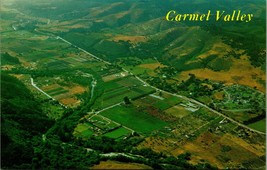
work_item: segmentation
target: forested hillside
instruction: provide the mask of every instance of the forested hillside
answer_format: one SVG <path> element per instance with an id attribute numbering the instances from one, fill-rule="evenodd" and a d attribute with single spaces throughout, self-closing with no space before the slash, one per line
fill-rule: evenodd
<path id="1" fill-rule="evenodd" d="M 40 106 L 40 102 L 34 98 L 30 91 L 17 79 L 13 77 L 6 74 L 1 74 L 1 150 L 2 154 L 1 158 L 2 168 L 20 168 L 27 167 L 31 164 L 34 151 L 32 145 L 33 139 L 35 136 L 39 136 L 43 133 L 52 125 L 53 125 L 53 121 L 49 120 L 44 114 Z"/>

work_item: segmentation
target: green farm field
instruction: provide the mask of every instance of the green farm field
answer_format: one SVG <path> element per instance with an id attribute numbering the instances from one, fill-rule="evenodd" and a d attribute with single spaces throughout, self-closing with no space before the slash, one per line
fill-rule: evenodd
<path id="1" fill-rule="evenodd" d="M 114 80 L 104 83 L 104 93 L 98 100 L 98 104 L 94 107 L 103 108 L 122 102 L 124 98 L 126 96 L 130 99 L 134 100 L 141 97 L 154 92 L 155 90 L 152 88 L 147 86 L 143 86 L 142 83 L 135 78 L 131 76 Z"/>
<path id="2" fill-rule="evenodd" d="M 103 112 L 101 112 L 101 116 L 102 115 L 119 123 L 136 131 L 139 132 L 146 134 L 148 134 L 155 130 L 161 129 L 162 128 L 167 125 L 169 124 L 156 118 L 152 116 L 147 113 L 139 112 L 134 108 L 129 106 L 130 107 L 121 106 L 117 106 Z"/>
<path id="3" fill-rule="evenodd" d="M 267 118 L 263 119 L 254 123 L 247 125 L 252 128 L 260 131 L 265 133 L 266 131 L 266 119 Z"/>
<path id="4" fill-rule="evenodd" d="M 98 128 L 100 128 L 102 130 L 108 130 L 113 129 L 119 126 L 119 125 L 115 123 L 105 119 L 104 117 L 97 115 L 96 115 L 90 119 L 91 123 Z"/>
<path id="5" fill-rule="evenodd" d="M 95 133 L 91 130 L 90 129 L 91 126 L 89 124 L 85 123 L 81 124 L 78 124 L 78 125 L 75 129 L 73 133 L 74 136 L 79 137 L 87 138 L 93 135 Z"/>
<path id="6" fill-rule="evenodd" d="M 180 98 L 173 96 L 169 98 L 165 98 L 164 100 L 161 100 L 153 104 L 153 106 L 161 110 L 165 110 L 170 108 L 171 107 L 176 105 L 182 102 L 182 100 Z"/>
<path id="7" fill-rule="evenodd" d="M 123 127 L 121 127 L 105 134 L 104 135 L 104 136 L 115 139 L 120 138 L 127 135 L 128 134 L 132 132 Z"/>

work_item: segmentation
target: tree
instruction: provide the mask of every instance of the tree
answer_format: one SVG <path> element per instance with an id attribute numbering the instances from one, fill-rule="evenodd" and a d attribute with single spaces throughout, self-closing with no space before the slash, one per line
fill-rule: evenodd
<path id="1" fill-rule="evenodd" d="M 123 100 L 124 100 L 124 102 L 126 105 L 131 104 L 130 99 L 129 100 L 128 96 L 125 96 Z"/>

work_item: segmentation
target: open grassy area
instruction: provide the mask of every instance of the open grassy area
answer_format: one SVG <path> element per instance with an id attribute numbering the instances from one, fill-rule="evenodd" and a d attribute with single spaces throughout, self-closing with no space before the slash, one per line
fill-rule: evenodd
<path id="1" fill-rule="evenodd" d="M 165 99 L 165 103 L 166 102 L 171 105 L 172 105 L 172 106 L 182 102 L 183 100 L 182 99 L 175 96 L 172 96 L 172 97 Z"/>
<path id="2" fill-rule="evenodd" d="M 96 116 L 93 116 L 90 120 L 91 123 L 98 128 L 105 131 L 106 130 L 114 129 L 115 128 L 119 126 L 119 125 L 99 115 L 94 115 Z"/>
<path id="3" fill-rule="evenodd" d="M 228 70 L 230 71 L 221 71 L 217 72 L 206 68 L 202 69 L 196 69 L 182 72 L 182 76 L 186 76 L 191 73 L 192 74 L 196 75 L 196 77 L 203 79 L 208 79 L 216 81 L 224 81 L 227 83 L 235 83 L 247 86 L 254 88 L 255 87 L 259 90 L 263 92 L 265 92 L 265 87 L 257 81 L 258 80 L 253 79 L 254 75 L 258 75 L 257 78 L 260 79 L 265 80 L 265 73 L 259 68 L 255 68 L 251 66 L 249 62 L 244 60 L 240 60 L 233 62 L 233 66 Z M 239 77 L 241 79 L 236 80 L 235 77 Z"/>
<path id="4" fill-rule="evenodd" d="M 99 103 L 97 105 L 98 107 L 103 108 L 122 102 L 123 102 L 124 97 L 126 97 L 126 96 L 131 99 L 136 97 L 140 96 L 140 94 L 134 91 L 130 90 L 126 88 L 127 89 L 123 88 L 122 88 L 116 91 L 114 91 L 110 93 L 105 94 L 99 99 Z"/>
<path id="5" fill-rule="evenodd" d="M 191 112 L 185 109 L 185 107 L 179 105 L 175 106 L 174 106 L 164 111 L 167 113 L 176 117 L 181 118 L 191 113 Z"/>
<path id="6" fill-rule="evenodd" d="M 67 90 L 61 89 L 63 90 L 59 90 L 52 93 L 48 93 L 52 96 L 55 96 L 69 92 Z"/>
<path id="7" fill-rule="evenodd" d="M 74 135 L 74 136 L 78 137 L 87 138 L 93 135 L 95 133 L 90 129 L 91 127 L 90 125 L 86 123 L 81 123 L 83 124 L 78 124 L 76 128 L 75 128 L 73 133 Z"/>
<path id="8" fill-rule="evenodd" d="M 127 76 L 129 77 L 126 77 L 122 79 L 121 79 L 118 81 L 117 82 L 118 84 L 128 87 L 132 86 L 136 86 L 143 85 L 143 83 L 139 81 L 139 80 L 132 76 Z"/>
<path id="9" fill-rule="evenodd" d="M 123 106 L 116 106 L 101 113 L 101 115 L 102 115 L 119 123 L 136 131 L 139 132 L 147 134 L 155 130 L 162 128 L 167 125 L 167 123 L 156 118 L 146 113 L 140 112 L 139 112 L 134 108 L 130 106 L 127 107 Z"/>
<path id="10" fill-rule="evenodd" d="M 132 102 L 136 105 L 148 106 L 152 105 L 157 102 L 161 100 L 159 99 L 154 97 L 147 95 L 149 96 L 146 96 L 142 98 L 138 99 Z"/>
<path id="11" fill-rule="evenodd" d="M 167 98 L 163 100 L 161 100 L 153 104 L 153 106 L 161 110 L 165 110 L 177 104 L 182 102 L 183 101 L 179 98 L 174 96 Z"/>
<path id="12" fill-rule="evenodd" d="M 161 110 L 165 110 L 171 107 L 172 106 L 164 101 L 158 101 L 156 104 L 155 102 L 153 106 Z"/>
<path id="13" fill-rule="evenodd" d="M 262 132 L 266 132 L 266 119 L 262 119 L 262 120 L 256 122 L 248 125 L 250 127 L 256 130 L 258 130 Z"/>
<path id="14" fill-rule="evenodd" d="M 63 115 L 64 111 L 62 107 L 57 105 L 55 105 L 48 103 L 44 103 L 43 106 L 44 109 L 47 114 L 48 117 L 52 119 L 56 119 L 54 120 L 60 119 Z"/>
<path id="15" fill-rule="evenodd" d="M 104 135 L 104 136 L 116 139 L 127 135 L 128 134 L 132 132 L 122 127 L 119 128 L 105 134 Z"/>

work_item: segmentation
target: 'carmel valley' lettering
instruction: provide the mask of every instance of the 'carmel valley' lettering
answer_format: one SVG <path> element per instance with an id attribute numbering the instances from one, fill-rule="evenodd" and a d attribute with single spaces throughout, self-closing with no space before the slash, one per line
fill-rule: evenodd
<path id="1" fill-rule="evenodd" d="M 166 20 L 169 21 L 174 21 L 178 22 L 185 21 L 201 21 L 199 22 L 205 21 L 209 21 L 212 19 L 213 19 L 218 22 L 220 21 L 227 22 L 231 22 L 235 21 L 242 22 L 249 22 L 252 20 L 253 16 L 254 15 L 250 13 L 248 14 L 242 13 L 242 11 L 240 10 L 234 10 L 230 12 L 229 12 L 222 10 L 218 10 L 213 13 L 211 12 L 213 11 L 209 10 L 205 13 L 199 14 L 201 13 L 187 13 L 181 14 L 174 10 L 170 10 L 166 15 Z"/>

